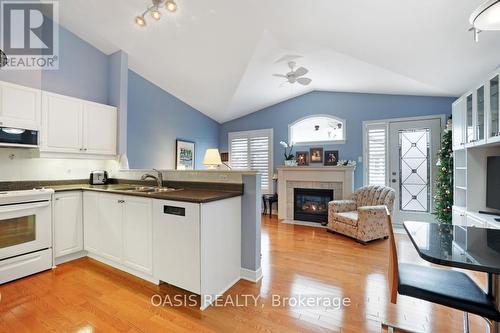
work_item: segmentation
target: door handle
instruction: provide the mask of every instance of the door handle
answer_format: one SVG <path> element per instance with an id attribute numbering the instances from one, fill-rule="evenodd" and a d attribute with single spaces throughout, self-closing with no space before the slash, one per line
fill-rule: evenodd
<path id="1" fill-rule="evenodd" d="M 392 183 L 396 183 L 398 181 L 396 179 L 392 179 Z"/>

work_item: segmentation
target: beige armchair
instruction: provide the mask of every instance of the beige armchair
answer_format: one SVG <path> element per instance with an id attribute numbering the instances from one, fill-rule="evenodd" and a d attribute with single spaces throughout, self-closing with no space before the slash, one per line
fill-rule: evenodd
<path id="1" fill-rule="evenodd" d="M 373 240 L 388 237 L 387 224 L 387 209 L 391 214 L 393 209 L 395 196 L 395 192 L 392 188 L 383 186 L 367 186 L 359 189 L 354 192 L 350 200 L 338 200 L 329 202 L 328 225 L 328 231 L 342 234 L 355 239 L 359 242 L 363 244 Z"/>

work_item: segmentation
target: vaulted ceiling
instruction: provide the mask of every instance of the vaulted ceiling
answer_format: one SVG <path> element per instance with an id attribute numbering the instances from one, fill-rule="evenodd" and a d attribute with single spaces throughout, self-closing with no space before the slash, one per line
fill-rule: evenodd
<path id="1" fill-rule="evenodd" d="M 475 43 L 470 32 L 468 20 L 470 14 L 483 0 L 430 0 L 283 0 L 261 1 L 227 0 L 177 0 L 179 10 L 174 15 L 163 11 L 163 18 L 157 22 L 149 18 L 145 28 L 137 27 L 132 20 L 150 4 L 147 0 L 72 0 L 60 2 L 60 22 L 64 26 L 105 53 L 110 54 L 120 49 L 128 53 L 130 68 L 178 98 L 219 122 L 231 120 L 289 98 L 315 90 L 444 96 L 458 96 L 477 84 L 500 64 L 500 32 L 482 32 L 479 43 Z M 288 55 L 298 56 L 295 61 L 310 70 L 311 85 L 305 87 L 297 85 L 281 85 L 282 81 L 271 74 L 288 72 L 286 62 L 276 60 Z"/>

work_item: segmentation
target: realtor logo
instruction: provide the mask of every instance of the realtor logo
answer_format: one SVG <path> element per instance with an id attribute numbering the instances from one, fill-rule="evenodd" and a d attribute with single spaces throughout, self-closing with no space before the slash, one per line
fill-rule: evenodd
<path id="1" fill-rule="evenodd" d="M 58 69 L 58 17 L 58 1 L 14 1 L 0 0 L 1 6 L 0 5 L 1 24 L 0 47 L 6 55 L 6 65 L 1 69 L 22 70 L 37 70 L 41 69 L 48 70 Z"/>

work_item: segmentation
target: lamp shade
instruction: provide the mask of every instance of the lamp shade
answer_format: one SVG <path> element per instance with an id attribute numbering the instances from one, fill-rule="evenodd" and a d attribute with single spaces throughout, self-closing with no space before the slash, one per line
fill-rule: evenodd
<path id="1" fill-rule="evenodd" d="M 214 167 L 222 164 L 222 163 L 218 149 L 207 149 L 204 158 L 203 163 L 205 166 Z"/>

